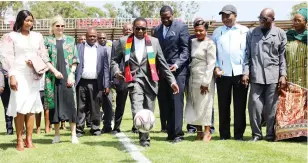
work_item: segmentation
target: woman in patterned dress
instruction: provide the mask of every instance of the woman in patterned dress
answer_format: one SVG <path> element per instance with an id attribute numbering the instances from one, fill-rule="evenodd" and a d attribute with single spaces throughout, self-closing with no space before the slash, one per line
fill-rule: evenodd
<path id="1" fill-rule="evenodd" d="M 45 107 L 49 109 L 49 115 L 50 123 L 54 124 L 55 132 L 55 136 L 52 143 L 60 143 L 60 134 L 59 130 L 61 121 L 69 121 L 71 130 L 71 142 L 75 144 L 79 143 L 78 139 L 76 136 L 76 129 L 77 115 L 75 97 L 75 72 L 77 65 L 79 62 L 77 49 L 75 45 L 75 40 L 73 37 L 64 35 L 64 31 L 65 23 L 61 16 L 55 16 L 51 21 L 50 36 L 45 37 L 45 45 L 48 50 L 49 58 L 51 62 L 63 76 L 63 79 L 57 79 L 52 73 L 48 72 L 46 73 L 45 88 Z"/>
<path id="2" fill-rule="evenodd" d="M 294 30 L 289 30 L 286 32 L 288 41 L 286 49 L 287 71 L 288 85 L 288 89 L 283 89 L 280 93 L 279 101 L 276 116 L 276 140 L 280 140 L 298 137 L 307 136 L 307 97 L 308 88 L 307 71 L 308 67 L 307 56 L 307 8 L 301 8 L 293 18 L 293 24 Z"/>

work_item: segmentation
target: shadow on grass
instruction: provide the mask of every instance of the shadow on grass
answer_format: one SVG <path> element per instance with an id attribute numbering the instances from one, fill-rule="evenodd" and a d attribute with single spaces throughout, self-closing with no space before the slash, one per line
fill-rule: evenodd
<path id="1" fill-rule="evenodd" d="M 5 150 L 9 149 L 10 148 L 14 148 L 15 150 L 16 146 L 16 143 L 17 141 L 18 140 L 14 139 L 9 142 L 11 143 L 4 143 L 0 144 L 0 149 Z M 37 144 L 52 144 L 51 141 L 52 143 L 52 139 L 33 139 L 33 143 L 34 145 Z M 69 141 L 60 141 L 63 142 L 71 142 Z"/>
<path id="2" fill-rule="evenodd" d="M 119 141 L 102 141 L 98 142 L 83 142 L 82 144 L 88 145 L 91 146 L 98 146 L 109 147 L 113 147 L 120 151 L 125 151 L 125 149 Z"/>

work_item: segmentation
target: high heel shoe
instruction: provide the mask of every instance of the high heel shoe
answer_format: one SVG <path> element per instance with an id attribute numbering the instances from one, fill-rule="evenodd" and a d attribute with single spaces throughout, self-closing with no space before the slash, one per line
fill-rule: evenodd
<path id="1" fill-rule="evenodd" d="M 202 131 L 197 131 L 196 141 L 197 140 L 203 140 L 204 134 Z"/>
<path id="2" fill-rule="evenodd" d="M 211 138 L 211 136 L 210 132 L 205 132 L 204 134 L 203 141 L 206 142 L 210 142 Z"/>
<path id="3" fill-rule="evenodd" d="M 25 138 L 24 140 L 24 144 L 26 147 L 27 148 L 36 148 L 33 144 L 32 142 L 31 144 L 31 146 Z"/>
<path id="4" fill-rule="evenodd" d="M 24 143 L 18 143 L 17 141 L 16 147 L 17 151 L 24 151 Z"/>

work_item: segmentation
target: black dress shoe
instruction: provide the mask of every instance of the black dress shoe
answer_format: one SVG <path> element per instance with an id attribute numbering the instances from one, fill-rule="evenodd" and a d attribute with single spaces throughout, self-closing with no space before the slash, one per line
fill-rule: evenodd
<path id="1" fill-rule="evenodd" d="M 265 140 L 269 142 L 274 142 L 275 140 L 275 138 L 271 136 L 267 136 L 266 135 Z"/>
<path id="2" fill-rule="evenodd" d="M 102 134 L 109 133 L 111 133 L 112 129 L 110 128 L 105 128 L 103 127 L 101 131 Z"/>
<path id="3" fill-rule="evenodd" d="M 134 127 L 132 127 L 132 132 L 135 133 L 139 133 L 138 129 L 137 129 Z"/>
<path id="4" fill-rule="evenodd" d="M 146 141 L 140 141 L 140 145 L 144 147 L 150 147 L 150 142 Z"/>
<path id="5" fill-rule="evenodd" d="M 173 139 L 172 143 L 175 144 L 183 141 L 183 138 L 178 137 L 174 139 Z"/>
<path id="6" fill-rule="evenodd" d="M 121 130 L 119 129 L 114 129 L 116 130 L 112 130 L 112 134 L 116 134 L 121 132 Z"/>
<path id="7" fill-rule="evenodd" d="M 241 138 L 233 138 L 237 141 L 244 141 L 243 137 L 239 137 Z"/>
<path id="8" fill-rule="evenodd" d="M 101 135 L 101 131 L 100 130 L 96 130 L 90 129 L 90 131 L 91 135 L 96 136 L 100 136 Z"/>
<path id="9" fill-rule="evenodd" d="M 13 135 L 13 131 L 14 130 L 11 129 L 7 130 L 6 135 Z"/>
<path id="10" fill-rule="evenodd" d="M 220 140 L 228 140 L 232 138 L 229 137 L 220 137 Z"/>
<path id="11" fill-rule="evenodd" d="M 76 135 L 78 138 L 83 136 L 83 134 L 81 133 L 77 133 Z"/>
<path id="12" fill-rule="evenodd" d="M 262 139 L 258 136 L 254 136 L 249 140 L 252 142 L 256 142 Z"/>

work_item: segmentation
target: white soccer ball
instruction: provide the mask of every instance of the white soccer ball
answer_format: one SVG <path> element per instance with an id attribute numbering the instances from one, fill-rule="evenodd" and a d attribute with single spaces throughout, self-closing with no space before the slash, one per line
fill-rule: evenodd
<path id="1" fill-rule="evenodd" d="M 145 109 L 141 109 L 143 110 L 138 111 L 135 116 L 134 119 L 134 124 L 137 129 L 141 132 L 144 133 L 148 133 L 153 127 L 155 123 L 155 118 L 154 114 L 151 110 Z"/>

